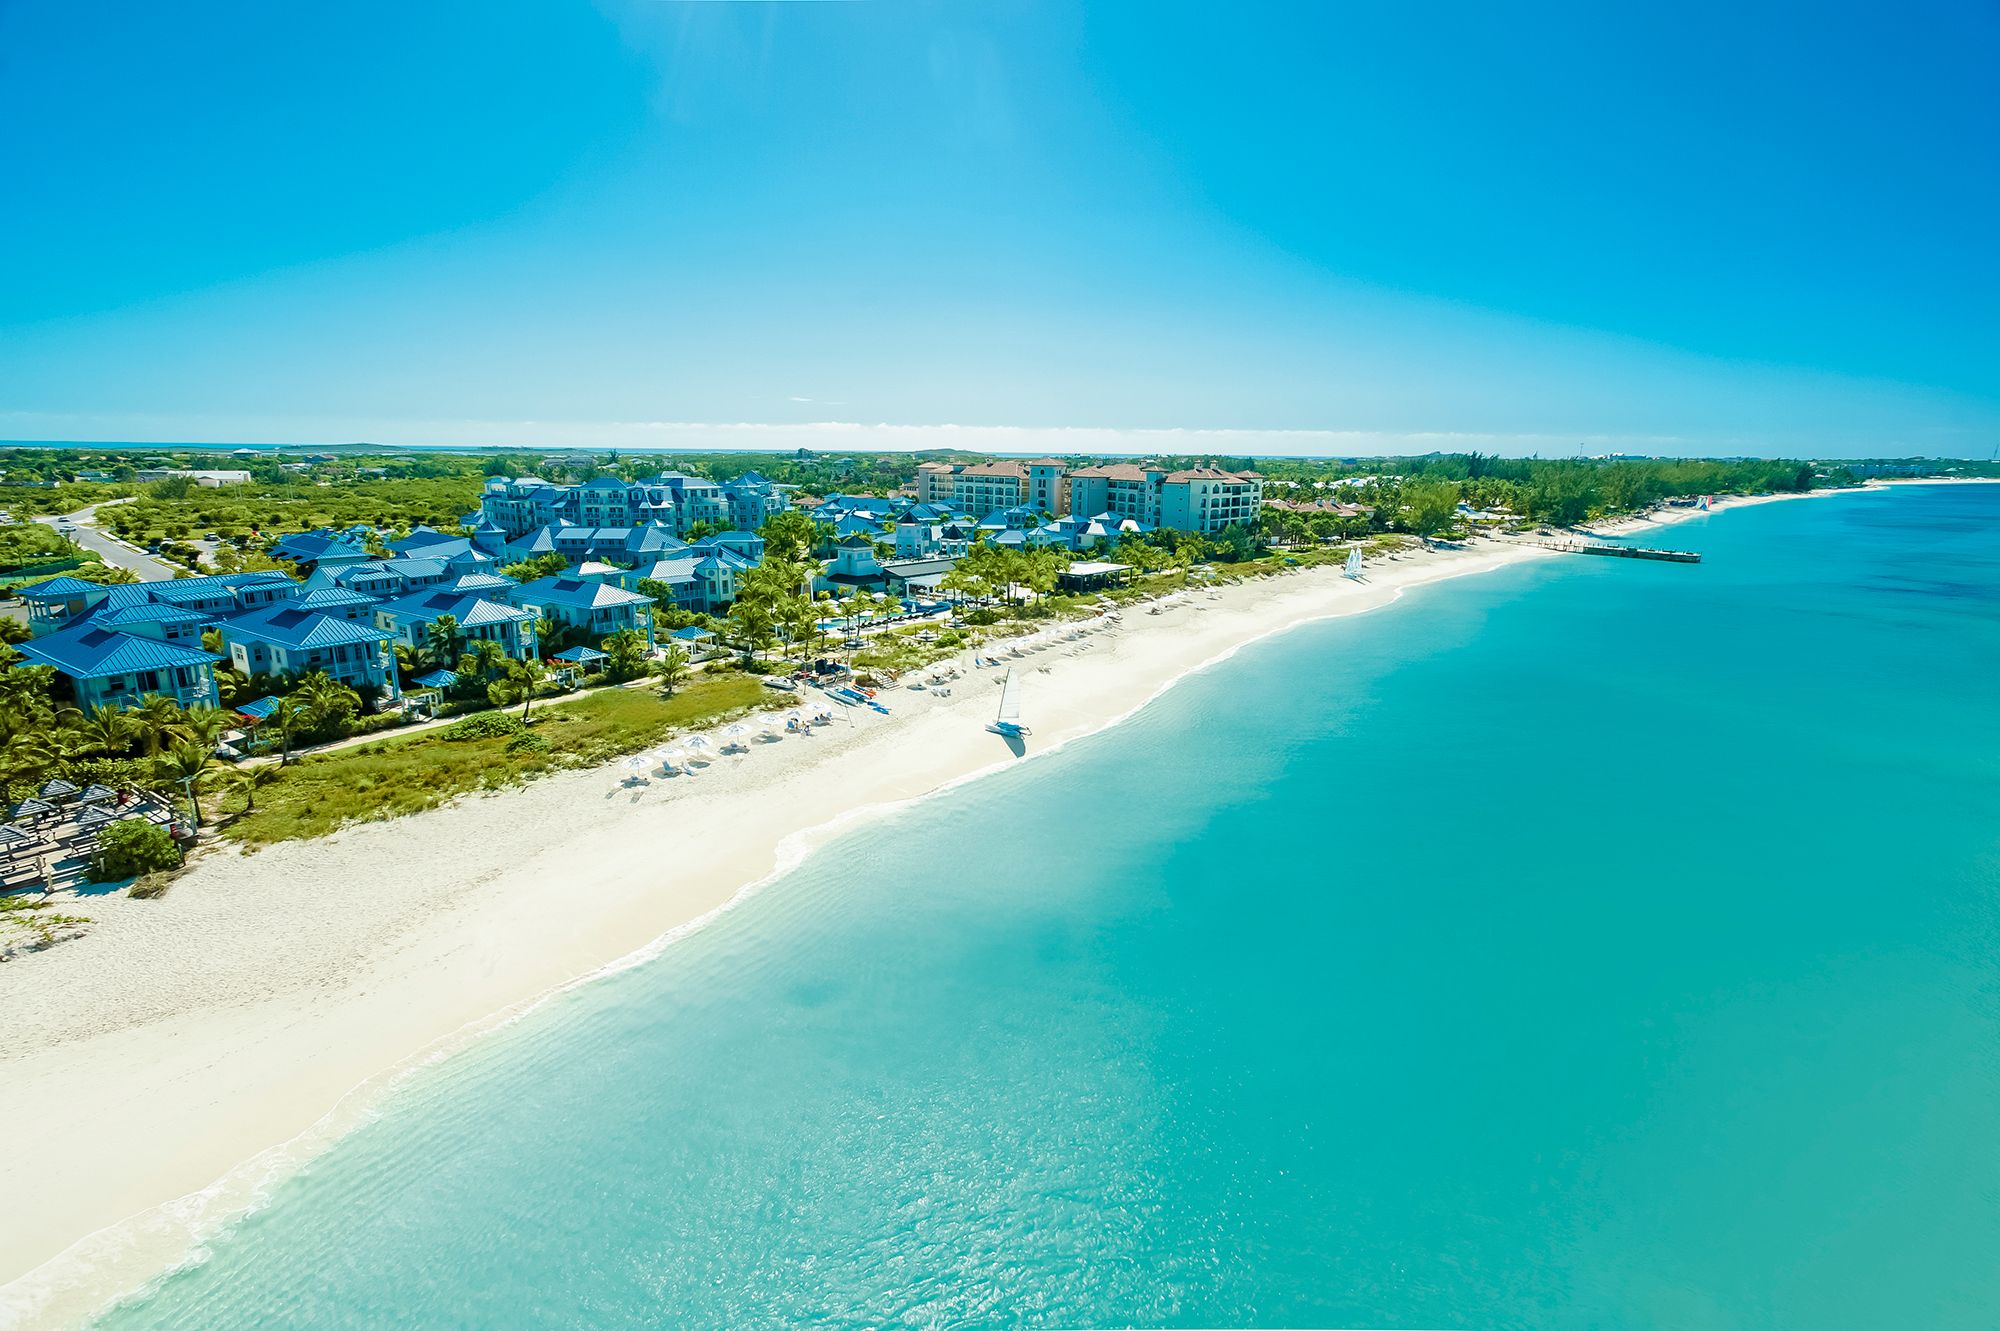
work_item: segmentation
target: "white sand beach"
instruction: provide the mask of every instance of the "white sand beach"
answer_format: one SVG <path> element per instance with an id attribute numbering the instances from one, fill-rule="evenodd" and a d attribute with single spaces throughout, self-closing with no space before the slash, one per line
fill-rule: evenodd
<path id="1" fill-rule="evenodd" d="M 355 1120 L 394 1078 L 532 1005 L 539 997 L 658 948 L 799 859 L 850 822 L 1024 758 L 987 730 L 1002 670 L 963 676 L 951 692 L 890 690 L 891 716 L 856 709 L 814 735 L 751 744 L 747 756 L 718 756 L 702 774 L 626 786 L 622 766 L 564 775 L 391 822 L 357 825 L 318 841 L 207 855 L 160 901 L 96 898 L 79 908 L 97 921 L 87 936 L 0 966 L 0 993 L 14 1017 L 0 1033 L 0 1120 L 14 1125 L 21 1145 L 0 1160 L 0 1327 L 70 1326 L 188 1255 L 198 1241 Z M 1189 594 L 1158 615 L 1128 609 L 1121 623 L 1015 661 L 1032 695 L 1027 759 L 1115 723 L 1179 679 L 1257 639 L 1307 621 L 1383 607 L 1409 587 L 1549 556 L 1531 545 L 1488 542 L 1373 562 L 1360 582 L 1320 568 Z"/>

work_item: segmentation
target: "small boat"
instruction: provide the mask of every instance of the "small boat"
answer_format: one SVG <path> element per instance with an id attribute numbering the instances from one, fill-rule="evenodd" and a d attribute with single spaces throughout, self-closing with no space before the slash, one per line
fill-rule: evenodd
<path id="1" fill-rule="evenodd" d="M 1021 723 L 1019 682 L 1011 667 L 1003 683 L 1001 699 L 996 720 L 986 728 L 990 732 L 1006 737 L 1018 737 L 1030 734 L 1030 729 Z"/>
<path id="2" fill-rule="evenodd" d="M 1361 576 L 1362 566 L 1362 556 L 1360 550 L 1357 548 L 1351 551 L 1343 570 L 1343 576 L 1350 579 L 1357 579 Z"/>

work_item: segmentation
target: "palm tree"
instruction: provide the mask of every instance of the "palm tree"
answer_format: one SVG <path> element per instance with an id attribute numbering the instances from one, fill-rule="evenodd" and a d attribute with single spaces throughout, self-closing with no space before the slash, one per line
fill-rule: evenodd
<path id="1" fill-rule="evenodd" d="M 672 696 L 677 686 L 688 674 L 689 657 L 686 650 L 677 645 L 670 645 L 654 667 L 668 696 Z"/>
<path id="2" fill-rule="evenodd" d="M 254 812 L 254 797 L 258 790 L 278 779 L 281 774 L 281 766 L 258 764 L 234 769 L 228 773 L 229 787 L 233 792 L 241 794 L 245 800 L 243 813 Z"/>
<path id="3" fill-rule="evenodd" d="M 223 733 L 231 727 L 230 714 L 217 707 L 199 706 L 184 710 L 173 731 L 178 738 L 202 745 L 212 751 L 219 742 Z"/>
<path id="4" fill-rule="evenodd" d="M 434 666 L 434 661 L 428 649 L 424 647 L 398 643 L 393 649 L 398 666 L 403 676 L 407 679 L 429 672 Z"/>
<path id="5" fill-rule="evenodd" d="M 144 741 L 148 758 L 158 756 L 163 744 L 173 736 L 182 719 L 182 708 L 176 700 L 164 694 L 150 693 L 142 696 L 138 705 L 128 713 L 137 732 Z"/>
<path id="6" fill-rule="evenodd" d="M 472 644 L 466 656 L 472 671 L 483 679 L 493 679 L 505 670 L 508 658 L 502 644 L 490 639 L 484 639 Z"/>
<path id="7" fill-rule="evenodd" d="M 311 707 L 299 697 L 289 696 L 278 700 L 268 718 L 268 723 L 276 729 L 281 741 L 281 766 L 289 762 L 291 737 L 296 733 L 308 727 L 312 721 Z"/>
<path id="8" fill-rule="evenodd" d="M 330 721 L 350 716 L 361 707 L 359 695 L 351 688 L 333 679 L 322 671 L 314 671 L 302 680 L 295 694 L 310 709 L 314 726 L 323 725 Z"/>
<path id="9" fill-rule="evenodd" d="M 441 662 L 455 661 L 464 645 L 465 637 L 455 616 L 443 614 L 426 628 L 426 641 L 435 659 Z"/>
<path id="10" fill-rule="evenodd" d="M 570 626 L 550 617 L 545 616 L 536 620 L 535 633 L 539 654 L 545 659 L 566 647 L 573 632 Z"/>
<path id="11" fill-rule="evenodd" d="M 91 749 L 106 755 L 122 754 L 131 745 L 136 736 L 136 730 L 130 716 L 115 708 L 106 707 L 98 710 L 85 719 L 77 729 Z"/>
<path id="12" fill-rule="evenodd" d="M 193 810 L 194 827 L 198 830 L 201 824 L 200 810 L 195 788 L 212 770 L 214 763 L 213 751 L 196 743 L 180 742 L 173 745 L 166 753 L 155 760 L 155 770 L 161 780 L 181 786 L 186 792 Z"/>
<path id="13" fill-rule="evenodd" d="M 512 664 L 509 671 L 519 685 L 523 700 L 522 722 L 526 724 L 535 690 L 545 680 L 548 671 L 539 659 L 529 658 Z"/>

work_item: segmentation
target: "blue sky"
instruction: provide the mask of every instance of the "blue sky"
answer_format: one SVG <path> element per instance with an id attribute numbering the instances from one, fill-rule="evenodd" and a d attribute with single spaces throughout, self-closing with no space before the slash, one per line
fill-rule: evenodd
<path id="1" fill-rule="evenodd" d="M 1989 455 L 2000 438 L 2000 11 L 1985 3 L 1897 6 L 1318 5 L 765 3 L 90 6 L 11 0 L 0 22 L 0 437 L 716 446 L 970 446 L 1077 451 L 1371 452 L 1470 447 L 1503 450 Z"/>

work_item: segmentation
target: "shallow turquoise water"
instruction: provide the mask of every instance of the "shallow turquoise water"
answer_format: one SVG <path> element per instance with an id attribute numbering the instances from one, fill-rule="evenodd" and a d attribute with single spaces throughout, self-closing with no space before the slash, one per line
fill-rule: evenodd
<path id="1" fill-rule="evenodd" d="M 1295 1325 L 1583 1328 L 1993 1327 L 2000 1310 L 2000 486 L 1858 495 L 1721 513 L 1672 534 L 1709 555 L 1699 568 L 1566 558 L 1422 590 L 1387 612 L 1311 627 L 1252 648 L 1108 733 L 861 830 L 660 960 L 579 991 L 429 1074 L 214 1246 L 212 1257 L 105 1319 L 109 1328 Z"/>

